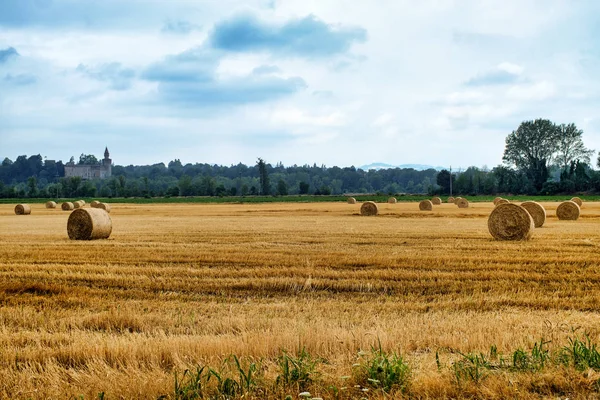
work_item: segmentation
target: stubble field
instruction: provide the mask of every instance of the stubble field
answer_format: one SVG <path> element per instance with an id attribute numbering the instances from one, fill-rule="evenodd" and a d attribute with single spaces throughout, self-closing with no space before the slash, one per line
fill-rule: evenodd
<path id="1" fill-rule="evenodd" d="M 487 219 L 493 203 L 474 203 L 466 210 L 450 204 L 435 205 L 433 212 L 420 212 L 416 203 L 379 204 L 380 216 L 359 216 L 360 204 L 328 203 L 218 204 L 112 204 L 113 231 L 110 239 L 86 242 L 69 240 L 65 229 L 69 213 L 32 204 L 32 215 L 14 216 L 13 205 L 0 205 L 0 398 L 191 398 L 195 397 L 297 398 L 302 391 L 321 398 L 507 398 L 595 398 L 600 395 L 599 373 L 592 363 L 583 369 L 563 354 L 576 337 L 596 344 L 600 338 L 600 203 L 585 203 L 579 221 L 559 221 L 554 214 L 558 203 L 547 202 L 547 223 L 527 242 L 498 242 L 487 231 Z M 374 358 L 390 360 L 396 353 L 410 370 L 405 380 L 384 389 L 381 379 L 367 378 Z M 286 358 L 303 362 L 308 372 L 304 381 L 282 370 Z M 513 358 L 518 349 L 530 356 L 531 368 L 519 368 Z M 532 350 L 542 342 L 548 359 L 541 365 Z M 201 374 L 195 387 L 186 370 Z M 228 390 L 222 383 L 228 376 L 233 384 Z M 472 359 L 481 353 L 482 362 Z"/>

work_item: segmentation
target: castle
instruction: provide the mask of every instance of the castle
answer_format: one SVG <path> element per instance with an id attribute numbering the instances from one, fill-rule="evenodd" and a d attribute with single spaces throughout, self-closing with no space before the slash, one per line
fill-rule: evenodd
<path id="1" fill-rule="evenodd" d="M 75 164 L 75 162 L 71 161 L 65 164 L 65 177 L 80 177 L 85 180 L 88 179 L 104 179 L 112 176 L 112 161 L 109 157 L 109 151 L 105 147 L 104 158 L 99 164 L 93 165 L 86 164 L 82 165 Z"/>

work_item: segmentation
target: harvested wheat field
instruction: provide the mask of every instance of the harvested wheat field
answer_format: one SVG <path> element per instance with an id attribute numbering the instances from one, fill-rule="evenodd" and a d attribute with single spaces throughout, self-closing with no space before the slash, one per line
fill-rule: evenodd
<path id="1" fill-rule="evenodd" d="M 578 221 L 557 220 L 555 212 L 559 203 L 543 203 L 548 218 L 528 242 L 494 241 L 486 224 L 494 203 L 472 203 L 465 210 L 445 202 L 429 213 L 419 212 L 416 203 L 378 204 L 379 216 L 363 217 L 357 204 L 331 203 L 130 205 L 112 204 L 112 232 L 108 240 L 72 241 L 67 236 L 68 213 L 45 208 L 44 204 L 33 204 L 30 218 L 14 216 L 13 205 L 0 206 L 0 398 L 166 398 L 321 398 L 325 399 L 442 398 L 597 398 L 600 394 L 600 356 L 594 361 L 595 344 L 600 342 L 600 203 L 586 202 Z"/>

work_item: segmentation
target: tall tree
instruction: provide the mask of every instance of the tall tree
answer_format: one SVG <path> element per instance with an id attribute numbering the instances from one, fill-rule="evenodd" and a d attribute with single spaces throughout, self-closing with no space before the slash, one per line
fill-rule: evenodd
<path id="1" fill-rule="evenodd" d="M 80 156 L 78 164 L 83 165 L 96 165 L 100 163 L 94 155 L 86 155 L 82 153 Z"/>
<path id="2" fill-rule="evenodd" d="M 555 158 L 558 165 L 564 170 L 569 167 L 570 163 L 578 160 L 587 163 L 589 163 L 594 150 L 587 149 L 584 145 L 582 138 L 583 131 L 578 129 L 575 124 L 572 123 L 567 125 L 563 124 L 557 126 L 558 134 L 558 139 L 556 143 L 557 149 L 556 157 Z"/>
<path id="3" fill-rule="evenodd" d="M 504 162 L 510 165 L 513 165 L 524 172 L 531 181 L 538 192 L 541 189 L 543 184 L 547 181 L 549 175 L 547 165 L 552 159 L 557 149 L 557 144 L 560 132 L 557 126 L 549 120 L 541 119 L 537 119 L 534 121 L 525 121 L 521 123 L 517 130 L 508 135 L 506 139 L 506 145 L 503 157 Z"/>
<path id="4" fill-rule="evenodd" d="M 269 195 L 270 193 L 270 185 L 268 173 L 266 164 L 262 158 L 258 158 L 257 165 L 259 170 L 260 188 L 261 193 L 259 194 L 265 195 Z"/>
<path id="5" fill-rule="evenodd" d="M 452 178 L 450 172 L 446 169 L 442 169 L 437 175 L 436 180 L 437 185 L 439 185 L 443 194 L 449 194 L 450 192 L 450 180 L 451 178 L 454 183 L 456 177 L 453 173 Z"/>

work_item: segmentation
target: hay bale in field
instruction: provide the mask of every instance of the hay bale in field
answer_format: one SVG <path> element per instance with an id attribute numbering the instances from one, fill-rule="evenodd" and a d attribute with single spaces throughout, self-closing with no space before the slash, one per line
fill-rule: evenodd
<path id="1" fill-rule="evenodd" d="M 347 199 L 347 203 L 350 204 L 356 204 L 356 199 L 353 197 L 348 197 Z"/>
<path id="2" fill-rule="evenodd" d="M 436 196 L 431 199 L 432 204 L 435 205 L 440 205 L 442 202 L 441 198 Z"/>
<path id="3" fill-rule="evenodd" d="M 377 204 L 371 201 L 367 201 L 362 204 L 360 211 L 361 215 L 370 216 L 377 215 L 378 213 L 378 209 Z"/>
<path id="4" fill-rule="evenodd" d="M 91 207 L 96 208 L 97 208 L 98 204 L 100 204 L 100 202 L 96 200 L 95 200 L 91 202 L 90 205 Z"/>
<path id="5" fill-rule="evenodd" d="M 429 200 L 422 200 L 419 204 L 419 210 L 424 211 L 432 211 L 433 207 L 433 203 Z"/>
<path id="6" fill-rule="evenodd" d="M 506 199 L 502 198 L 498 199 L 500 200 L 495 201 L 495 203 L 494 203 L 496 206 L 502 204 L 506 204 L 510 203 L 510 201 Z"/>
<path id="7" fill-rule="evenodd" d="M 449 203 L 453 203 L 455 202 L 455 198 L 451 196 L 449 198 L 448 196 L 447 202 Z"/>
<path id="8" fill-rule="evenodd" d="M 99 202 L 96 208 L 105 210 L 106 212 L 110 213 L 111 209 L 111 205 L 109 203 Z"/>
<path id="9" fill-rule="evenodd" d="M 80 208 L 75 210 L 70 214 L 67 225 L 67 230 L 69 238 L 73 240 L 85 240 L 104 239 L 109 237 L 112 231 L 112 222 L 110 217 L 106 211 L 96 208 Z"/>
<path id="10" fill-rule="evenodd" d="M 458 200 L 456 200 L 456 204 L 458 207 L 459 208 L 467 208 L 469 207 L 469 203 L 467 199 L 462 198 L 458 198 Z"/>
<path id="11" fill-rule="evenodd" d="M 69 211 L 74 209 L 74 204 L 71 202 L 63 202 L 61 205 L 61 209 L 64 211 Z"/>
<path id="12" fill-rule="evenodd" d="M 573 201 L 565 201 L 558 205 L 556 210 L 556 214 L 559 220 L 577 220 L 580 215 L 580 208 L 578 204 Z"/>
<path id="13" fill-rule="evenodd" d="M 461 201 L 462 197 L 455 197 L 453 202 L 455 203 L 453 204 L 457 204 L 460 199 Z"/>
<path id="14" fill-rule="evenodd" d="M 506 203 L 504 204 L 499 204 L 491 213 L 488 219 L 488 229 L 491 235 L 497 240 L 527 240 L 531 238 L 535 228 L 533 219 L 526 209 L 516 204 Z"/>
<path id="15" fill-rule="evenodd" d="M 26 204 L 18 204 L 17 206 L 16 204 L 14 211 L 16 215 L 27 215 L 31 214 L 31 209 L 30 205 Z"/>
<path id="16" fill-rule="evenodd" d="M 392 197 L 388 198 L 387 202 L 391 204 L 395 204 L 397 203 L 397 199 L 395 197 Z"/>
<path id="17" fill-rule="evenodd" d="M 85 201 L 81 200 L 77 200 L 79 201 L 73 202 L 73 204 L 75 209 L 81 208 L 84 207 L 85 203 Z"/>
<path id="18" fill-rule="evenodd" d="M 525 208 L 529 213 L 534 221 L 534 225 L 536 228 L 541 227 L 545 223 L 546 217 L 546 211 L 544 207 L 540 204 L 534 201 L 527 201 L 522 203 L 521 202 L 521 207 Z"/>
<path id="19" fill-rule="evenodd" d="M 574 197 L 569 201 L 573 201 L 574 202 L 581 208 L 583 204 L 583 201 L 578 197 Z"/>
<path id="20" fill-rule="evenodd" d="M 497 205 L 497 202 L 502 199 L 504 198 L 500 197 L 496 197 L 495 199 L 494 197 L 493 204 L 496 205 Z"/>
<path id="21" fill-rule="evenodd" d="M 57 203 L 53 201 L 49 201 L 45 203 L 45 207 L 48 208 L 52 209 L 57 207 Z"/>

